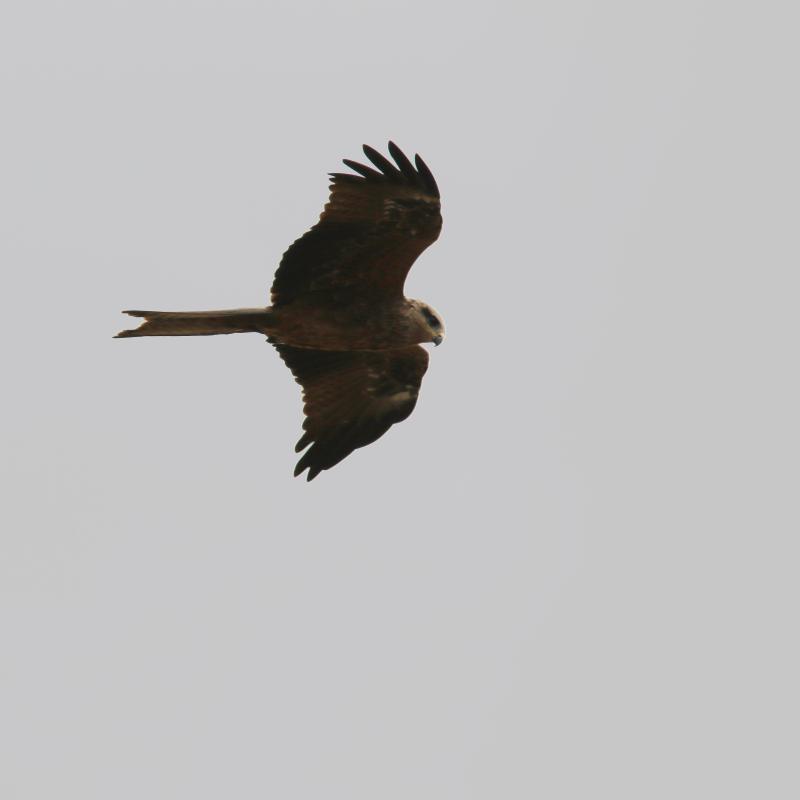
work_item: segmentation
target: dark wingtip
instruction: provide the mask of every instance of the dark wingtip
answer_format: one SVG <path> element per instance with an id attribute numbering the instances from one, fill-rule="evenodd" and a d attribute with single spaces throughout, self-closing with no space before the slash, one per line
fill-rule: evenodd
<path id="1" fill-rule="evenodd" d="M 305 477 L 307 482 L 309 482 L 315 478 L 319 474 L 321 470 L 319 467 L 310 466 L 302 459 L 296 466 L 293 473 L 294 477 L 299 477 L 308 468 L 308 472 Z"/>
<path id="2" fill-rule="evenodd" d="M 313 440 L 310 434 L 304 433 L 298 441 L 295 446 L 295 452 L 298 453 L 307 447 Z"/>
<path id="3" fill-rule="evenodd" d="M 365 143 L 362 147 L 364 153 L 371 162 L 387 177 L 395 177 L 401 174 L 397 167 L 392 164 L 388 159 L 375 149 Z"/>
<path id="4" fill-rule="evenodd" d="M 374 148 L 367 144 L 362 145 L 363 152 L 378 171 L 348 159 L 342 159 L 346 165 L 368 179 L 382 179 L 399 180 L 423 189 L 434 197 L 440 198 L 439 188 L 429 168 L 418 154 L 414 156 L 414 164 L 393 141 L 389 140 L 388 149 L 396 165 Z M 336 178 L 341 178 L 340 174 L 332 174 Z"/>
<path id="5" fill-rule="evenodd" d="M 294 469 L 294 477 L 298 477 L 303 472 L 310 466 L 309 461 L 309 455 L 310 451 L 305 453 L 297 463 Z M 298 444 L 298 445 L 302 442 L 305 437 L 305 433 Z"/>
<path id="6" fill-rule="evenodd" d="M 358 173 L 365 178 L 378 179 L 385 177 L 381 173 L 369 167 L 350 159 L 343 159 L 343 163 L 351 169 Z"/>
<path id="7" fill-rule="evenodd" d="M 427 189 L 432 192 L 435 197 L 440 197 L 439 188 L 430 170 L 419 154 L 415 154 L 415 163 L 418 171 Z"/>
<path id="8" fill-rule="evenodd" d="M 410 161 L 400 148 L 392 141 L 388 141 L 388 147 L 389 153 L 394 159 L 403 175 L 410 183 L 418 185 L 420 176 Z"/>

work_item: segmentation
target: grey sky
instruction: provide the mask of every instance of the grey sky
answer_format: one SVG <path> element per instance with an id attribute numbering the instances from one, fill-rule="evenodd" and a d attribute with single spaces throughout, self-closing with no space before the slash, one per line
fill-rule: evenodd
<path id="1" fill-rule="evenodd" d="M 8 800 L 211 798 L 374 800 L 797 797 L 797 478 L 798 55 L 789 4 L 577 2 L 520 3 L 96 2 L 5 3 L 0 18 L 2 125 L 0 160 L 0 261 L 4 274 L 0 572 L 0 795 Z M 263 304 L 282 251 L 314 222 L 327 195 L 326 175 L 366 142 L 383 149 L 388 139 L 426 158 L 443 192 L 444 233 L 412 270 L 407 290 L 444 316 L 449 338 L 434 353 L 414 416 L 309 485 L 291 477 L 301 420 L 300 391 L 272 349 L 258 336 L 113 341 L 124 308 L 199 309 Z"/>

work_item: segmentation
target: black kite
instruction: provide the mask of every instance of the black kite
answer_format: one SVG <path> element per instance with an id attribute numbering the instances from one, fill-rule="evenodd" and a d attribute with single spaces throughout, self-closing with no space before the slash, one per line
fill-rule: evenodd
<path id="1" fill-rule="evenodd" d="M 430 170 L 417 154 L 414 165 L 392 141 L 387 145 L 395 164 L 368 145 L 362 149 L 375 168 L 345 159 L 344 163 L 357 174 L 331 173 L 331 194 L 317 224 L 287 249 L 274 277 L 270 307 L 200 312 L 165 312 L 130 310 L 123 313 L 146 320 L 138 329 L 122 331 L 117 337 L 207 335 L 247 332 L 265 333 L 303 389 L 305 421 L 296 452 L 307 449 L 296 466 L 295 476 L 308 469 L 307 480 L 338 463 L 356 449 L 372 443 L 413 411 L 429 356 L 420 343 L 441 343 L 444 327 L 436 312 L 423 302 L 406 298 L 403 293 L 405 278 L 416 258 L 439 237 L 441 225 L 439 190 Z"/>

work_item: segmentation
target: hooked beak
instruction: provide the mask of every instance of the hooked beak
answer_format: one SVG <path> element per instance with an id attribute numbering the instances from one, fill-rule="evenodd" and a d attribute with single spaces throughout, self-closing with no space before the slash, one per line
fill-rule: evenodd
<path id="1" fill-rule="evenodd" d="M 433 344 L 436 346 L 440 345 L 443 340 L 444 337 L 441 335 L 436 335 L 432 340 Z"/>

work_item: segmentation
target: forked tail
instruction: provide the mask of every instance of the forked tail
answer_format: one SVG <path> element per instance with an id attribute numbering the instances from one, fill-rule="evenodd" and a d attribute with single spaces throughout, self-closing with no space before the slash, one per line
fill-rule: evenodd
<path id="1" fill-rule="evenodd" d="M 242 332 L 258 332 L 267 333 L 269 327 L 270 309 L 241 309 L 195 312 L 174 312 L 127 310 L 122 313 L 145 319 L 139 328 L 121 331 L 113 338 L 121 338 L 151 336 L 193 336 L 226 334 Z"/>

